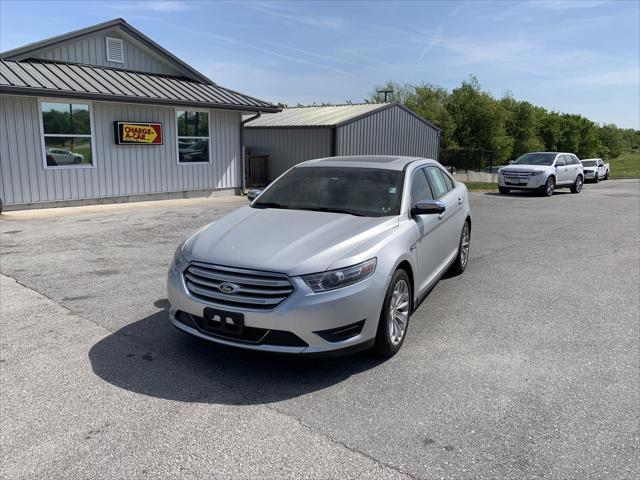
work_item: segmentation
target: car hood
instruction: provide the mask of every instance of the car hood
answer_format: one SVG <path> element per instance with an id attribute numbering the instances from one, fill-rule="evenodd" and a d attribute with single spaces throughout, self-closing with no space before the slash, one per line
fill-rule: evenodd
<path id="1" fill-rule="evenodd" d="M 358 253 L 358 245 L 370 244 L 371 240 L 398 225 L 398 217 L 361 217 L 345 214 L 302 210 L 262 209 L 245 206 L 223 217 L 199 231 L 186 242 L 184 249 L 186 255 L 190 260 L 235 267 L 286 273 L 292 276 L 323 271 L 330 268 L 335 263 Z"/>
<path id="2" fill-rule="evenodd" d="M 507 165 L 500 170 L 503 172 L 529 172 L 533 170 L 543 170 L 552 168 L 551 166 L 531 165 Z"/>

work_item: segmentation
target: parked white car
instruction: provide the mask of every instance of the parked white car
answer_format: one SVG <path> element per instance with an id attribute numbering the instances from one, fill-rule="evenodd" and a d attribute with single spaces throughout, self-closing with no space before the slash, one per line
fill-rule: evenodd
<path id="1" fill-rule="evenodd" d="M 585 181 L 589 180 L 593 181 L 597 183 L 601 180 L 608 180 L 609 176 L 609 170 L 610 164 L 605 162 L 600 158 L 594 158 L 588 159 L 581 160 L 584 170 L 584 175 Z"/>
<path id="2" fill-rule="evenodd" d="M 584 180 L 583 167 L 576 155 L 570 153 L 550 152 L 532 152 L 523 155 L 509 165 L 499 170 L 499 191 L 504 194 L 510 193 L 511 189 L 537 191 L 547 196 L 552 196 L 556 188 L 570 188 L 572 193 L 580 193 Z"/>
<path id="3" fill-rule="evenodd" d="M 76 164 L 81 164 L 85 157 L 81 154 L 75 153 L 65 149 L 57 148 L 47 148 L 46 151 L 47 162 L 49 166 L 63 165 Z"/>

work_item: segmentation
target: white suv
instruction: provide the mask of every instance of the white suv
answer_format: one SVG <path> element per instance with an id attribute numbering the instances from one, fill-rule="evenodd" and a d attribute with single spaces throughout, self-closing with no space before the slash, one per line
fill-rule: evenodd
<path id="1" fill-rule="evenodd" d="M 513 189 L 538 191 L 547 196 L 551 196 L 556 188 L 570 188 L 572 193 L 580 193 L 584 182 L 584 175 L 583 166 L 576 155 L 570 153 L 548 152 L 535 152 L 524 154 L 508 166 L 502 168 L 498 171 L 499 177 L 499 191 L 504 194 L 508 193 Z"/>

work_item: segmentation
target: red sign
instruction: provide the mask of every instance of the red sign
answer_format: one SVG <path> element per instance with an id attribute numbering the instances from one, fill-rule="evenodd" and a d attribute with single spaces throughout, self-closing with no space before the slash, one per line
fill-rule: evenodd
<path id="1" fill-rule="evenodd" d="M 163 145 L 162 130 L 162 123 L 148 123 L 130 122 L 118 121 L 114 122 L 116 143 L 119 145 Z"/>

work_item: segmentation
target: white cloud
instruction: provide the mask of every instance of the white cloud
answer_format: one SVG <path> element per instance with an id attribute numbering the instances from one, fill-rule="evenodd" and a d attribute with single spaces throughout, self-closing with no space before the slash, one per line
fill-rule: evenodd
<path id="1" fill-rule="evenodd" d="M 173 0 L 152 0 L 152 1 L 118 2 L 112 4 L 112 8 L 119 10 L 142 12 L 149 11 L 161 13 L 168 13 L 188 10 L 192 8 L 189 2 Z"/>

